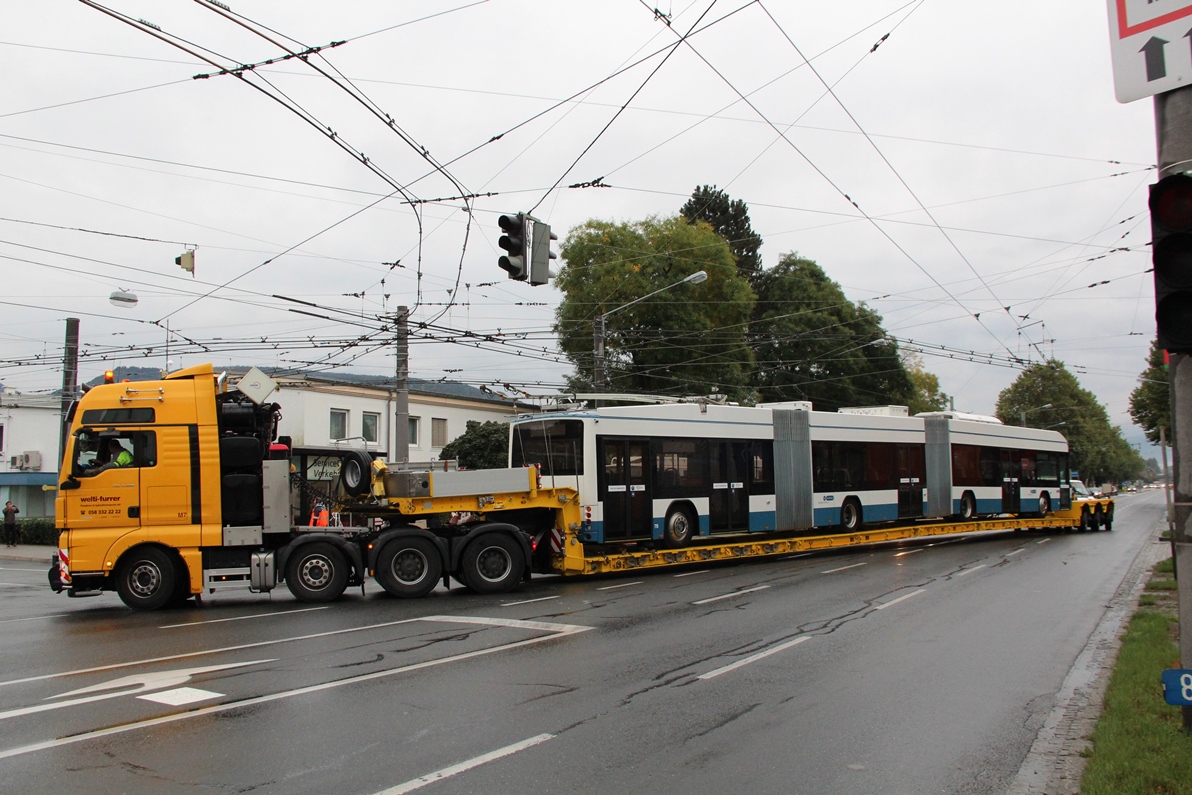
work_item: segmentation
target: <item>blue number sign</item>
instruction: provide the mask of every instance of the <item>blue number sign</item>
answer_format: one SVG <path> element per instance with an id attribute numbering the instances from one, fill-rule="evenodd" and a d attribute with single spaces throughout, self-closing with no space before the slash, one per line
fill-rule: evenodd
<path id="1" fill-rule="evenodd" d="M 1165 695 L 1165 699 L 1168 704 L 1179 706 L 1192 706 L 1192 670 L 1182 669 L 1170 669 L 1162 672 L 1162 679 Z"/>

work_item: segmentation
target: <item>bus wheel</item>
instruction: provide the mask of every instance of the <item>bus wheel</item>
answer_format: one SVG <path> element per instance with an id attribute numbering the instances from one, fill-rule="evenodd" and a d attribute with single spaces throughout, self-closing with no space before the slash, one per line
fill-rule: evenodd
<path id="1" fill-rule="evenodd" d="M 177 573 L 173 562 L 167 553 L 155 547 L 143 547 L 128 554 L 120 566 L 117 582 L 117 590 L 122 601 L 130 608 L 148 610 L 160 609 L 174 598 Z"/>
<path id="2" fill-rule="evenodd" d="M 286 583 L 288 588 L 297 599 L 306 602 L 330 602 L 340 597 L 346 588 L 348 579 L 348 565 L 341 552 L 329 543 L 316 542 L 299 546 L 291 555 L 286 566 Z"/>
<path id="3" fill-rule="evenodd" d="M 844 502 L 841 509 L 840 529 L 846 532 L 853 532 L 860 529 L 863 523 L 863 509 L 857 498 L 849 497 Z"/>
<path id="4" fill-rule="evenodd" d="M 685 546 L 690 543 L 695 531 L 695 524 L 686 508 L 674 508 L 668 514 L 665 521 L 663 541 L 667 547 L 677 548 Z"/>
<path id="5" fill-rule="evenodd" d="M 376 579 L 389 594 L 396 597 L 415 598 L 426 595 L 435 588 L 442 571 L 442 563 L 438 548 L 428 539 L 414 536 L 394 538 L 383 547 L 377 559 Z"/>
<path id="6" fill-rule="evenodd" d="M 504 593 L 513 589 L 521 579 L 524 569 L 523 552 L 515 540 L 501 533 L 484 533 L 470 543 L 464 552 L 461 564 L 463 580 L 467 586 L 477 593 L 486 594 Z"/>
<path id="7" fill-rule="evenodd" d="M 960 518 L 964 521 L 972 521 L 976 516 L 976 509 L 975 498 L 972 492 L 964 492 L 961 499 L 960 512 Z"/>
<path id="8" fill-rule="evenodd" d="M 1051 511 L 1049 494 L 1044 493 L 1039 496 L 1039 512 L 1040 516 L 1047 516 Z"/>

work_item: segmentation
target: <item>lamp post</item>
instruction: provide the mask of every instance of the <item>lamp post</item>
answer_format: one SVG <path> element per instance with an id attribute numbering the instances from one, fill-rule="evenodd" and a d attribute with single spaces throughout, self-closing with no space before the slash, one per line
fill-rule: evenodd
<path id="1" fill-rule="evenodd" d="M 597 316 L 594 320 L 594 388 L 596 393 L 603 393 L 605 388 L 605 324 L 607 316 L 634 305 L 672 288 L 685 284 L 698 284 L 708 279 L 707 273 L 702 270 L 691 274 L 678 282 L 668 285 Z M 602 403 L 598 397 L 595 402 L 598 408 Z"/>
<path id="2" fill-rule="evenodd" d="M 1026 425 L 1026 415 L 1031 412 L 1045 409 L 1052 408 L 1052 404 L 1048 403 L 1041 406 L 1023 410 L 1020 410 L 1020 426 L 1025 427 Z"/>

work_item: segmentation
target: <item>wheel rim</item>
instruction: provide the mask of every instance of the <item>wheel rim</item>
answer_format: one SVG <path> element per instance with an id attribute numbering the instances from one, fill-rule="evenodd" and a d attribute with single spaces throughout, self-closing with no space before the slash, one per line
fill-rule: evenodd
<path id="1" fill-rule="evenodd" d="M 489 546 L 480 551 L 476 561 L 476 571 L 479 577 L 489 583 L 499 583 L 507 576 L 512 566 L 512 559 L 506 550 L 498 546 Z"/>
<path id="2" fill-rule="evenodd" d="M 344 462 L 343 469 L 343 478 L 345 486 L 350 489 L 355 489 L 360 485 L 363 479 L 362 472 L 359 463 L 354 460 L 350 459 Z"/>
<path id="3" fill-rule="evenodd" d="M 155 595 L 161 586 L 162 574 L 158 566 L 150 561 L 140 561 L 130 572 L 128 576 L 128 582 L 131 592 L 140 598 L 147 598 Z"/>
<path id="4" fill-rule="evenodd" d="M 1042 495 L 1040 498 L 1039 507 L 1040 513 L 1045 514 L 1050 513 L 1050 504 L 1049 499 L 1047 495 Z"/>
<path id="5" fill-rule="evenodd" d="M 405 548 L 395 555 L 390 567 L 393 578 L 398 582 L 404 585 L 412 585 L 421 582 L 425 577 L 429 564 L 424 554 L 414 548 Z"/>
<path id="6" fill-rule="evenodd" d="M 680 511 L 672 515 L 669 525 L 672 540 L 680 542 L 685 541 L 691 536 L 691 524 L 686 514 Z"/>
<path id="7" fill-rule="evenodd" d="M 847 528 L 852 529 L 856 527 L 858 523 L 858 513 L 855 504 L 851 503 L 846 503 L 842 509 L 842 524 Z"/>
<path id="8" fill-rule="evenodd" d="M 303 561 L 299 571 L 302 583 L 311 590 L 321 590 L 329 584 L 333 576 L 333 568 L 329 560 L 321 556 L 311 556 Z"/>
<path id="9" fill-rule="evenodd" d="M 965 495 L 962 499 L 961 513 L 963 518 L 970 519 L 975 515 L 975 506 L 973 500 L 969 495 Z"/>

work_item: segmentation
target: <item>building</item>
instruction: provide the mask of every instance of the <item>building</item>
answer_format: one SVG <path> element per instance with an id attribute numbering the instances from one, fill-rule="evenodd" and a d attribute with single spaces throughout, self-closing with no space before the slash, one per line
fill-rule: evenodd
<path id="1" fill-rule="evenodd" d="M 10 500 L 19 507 L 21 519 L 53 516 L 57 478 L 62 410 L 60 397 L 53 395 L 23 395 L 8 389 L 0 392 L 0 504 Z"/>

